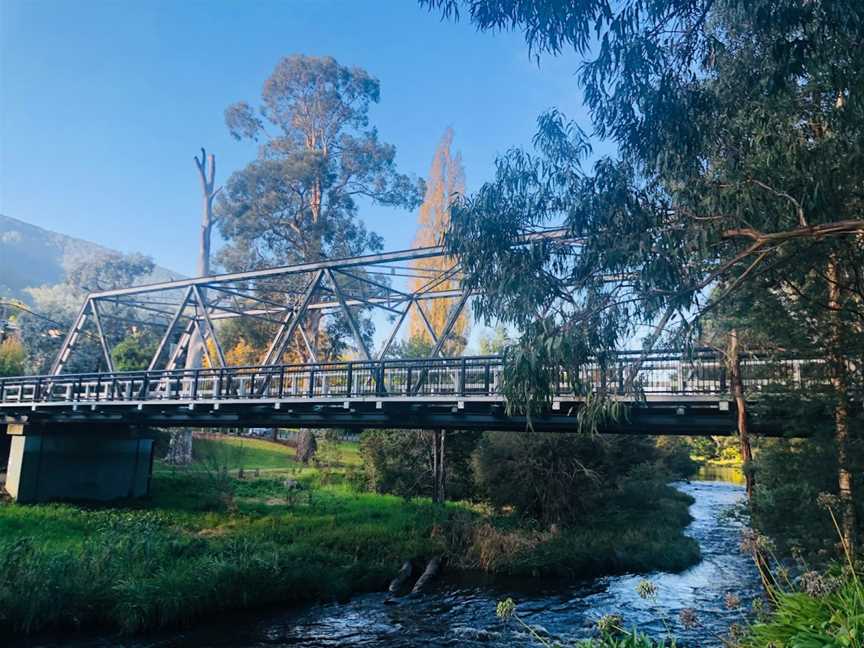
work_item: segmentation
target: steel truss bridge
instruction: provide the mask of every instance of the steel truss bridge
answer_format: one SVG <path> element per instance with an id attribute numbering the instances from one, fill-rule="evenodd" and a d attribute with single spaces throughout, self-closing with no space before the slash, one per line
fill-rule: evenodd
<path id="1" fill-rule="evenodd" d="M 242 427 L 424 429 L 526 431 L 528 419 L 509 410 L 503 391 L 504 358 L 497 356 L 453 357 L 455 332 L 472 294 L 462 286 L 460 267 L 438 246 L 93 292 L 85 299 L 47 376 L 0 378 L 0 420 L 9 433 L 0 437 L 0 461 L 8 454 L 5 490 L 20 503 L 60 499 L 105 500 L 148 495 L 154 452 L 153 427 Z M 737 413 L 724 358 L 708 348 L 683 353 L 679 350 L 620 352 L 601 363 L 581 365 L 576 376 L 563 369 L 551 371 L 550 398 L 545 409 L 532 415 L 530 424 L 538 432 L 576 431 L 576 416 L 584 406 L 587 394 L 600 393 L 629 404 L 625 418 L 602 425 L 600 432 L 636 434 L 727 435 L 737 433 Z M 820 358 L 756 353 L 739 357 L 738 365 L 748 401 L 780 386 L 820 390 L 830 382 L 827 362 Z M 158 341 L 144 371 L 116 371 L 113 352 L 130 331 L 147 331 Z M 417 359 L 394 358 L 397 340 L 411 312 L 433 342 L 429 357 Z M 340 362 L 326 361 L 313 334 L 330 326 L 351 335 L 358 359 Z M 250 348 L 267 348 L 247 366 L 234 366 L 223 344 L 233 329 L 235 350 L 238 331 L 257 340 Z M 532 245 L 579 246 L 556 231 L 524 238 L 515 248 Z M 377 312 L 390 328 L 376 353 L 370 349 L 370 319 Z M 756 417 L 747 424 L 753 432 L 769 435 L 783 433 Z M 860 389 L 861 362 L 849 364 Z M 194 361 L 196 348 L 202 349 L 205 363 Z"/>
<path id="2" fill-rule="evenodd" d="M 472 295 L 461 285 L 460 265 L 437 246 L 92 292 L 86 299 L 69 330 L 48 375 L 0 379 L 0 423 L 25 424 L 30 429 L 88 429 L 146 426 L 397 428 L 525 430 L 527 418 L 508 413 L 502 390 L 502 357 L 446 357 L 456 325 Z M 603 393 L 633 404 L 628 420 L 607 426 L 606 431 L 663 434 L 733 434 L 737 426 L 724 359 L 708 348 L 683 354 L 679 351 L 621 352 L 603 366 L 586 364 L 577 377 L 558 370 L 549 410 L 532 416 L 532 428 L 539 431 L 570 431 L 586 392 Z M 828 381 L 826 362 L 820 358 L 751 354 L 740 359 L 747 398 L 779 385 L 803 387 Z M 269 335 L 266 350 L 253 366 L 231 366 L 223 347 L 224 328 L 239 320 Z M 155 332 L 159 341 L 145 371 L 116 372 L 111 352 L 131 328 Z M 345 362 L 321 362 L 306 327 L 312 317 L 320 328 L 333 321 L 350 333 L 359 359 Z M 432 342 L 430 358 L 392 360 L 390 352 L 413 309 Z M 376 354 L 369 349 L 370 334 L 362 319 L 377 311 L 388 316 L 390 329 Z M 577 247 L 579 243 L 555 231 L 525 237 L 515 248 L 538 244 Z M 206 368 L 184 368 L 194 339 L 202 340 Z M 429 306 L 442 300 L 447 314 L 442 328 L 436 331 Z M 82 374 L 83 362 L 92 362 L 96 351 L 102 370 Z M 286 354 L 299 352 L 308 362 L 292 364 Z"/>
<path id="3" fill-rule="evenodd" d="M 0 422 L 47 429 L 134 426 L 417 428 L 525 430 L 526 417 L 508 414 L 502 388 L 502 357 L 444 357 L 458 320 L 472 295 L 461 286 L 459 265 L 440 247 L 421 248 L 93 292 L 87 297 L 64 340 L 49 375 L 0 379 Z M 621 352 L 603 367 L 586 364 L 577 378 L 559 370 L 549 410 L 532 416 L 532 428 L 539 431 L 570 431 L 584 398 L 572 388 L 575 383 L 633 404 L 628 420 L 607 426 L 606 431 L 675 434 L 734 434 L 735 415 L 724 360 L 708 348 L 684 355 L 680 351 Z M 826 363 L 818 358 L 752 354 L 740 359 L 747 397 L 782 384 L 800 387 L 828 381 Z M 222 342 L 225 324 L 240 319 L 271 335 L 266 351 L 255 366 L 229 366 Z M 311 319 L 337 322 L 352 335 L 358 361 L 322 362 L 316 356 L 316 347 L 303 325 Z M 131 327 L 158 332 L 159 341 L 145 371 L 115 372 L 112 350 Z M 413 308 L 433 343 L 430 358 L 393 360 L 388 355 Z M 371 352 L 362 317 L 376 311 L 389 315 L 390 329 L 376 355 Z M 525 237 L 515 248 L 537 245 L 579 246 L 558 230 Z M 87 347 L 101 356 L 101 372 L 70 373 Z M 202 340 L 207 368 L 183 368 L 195 336 Z M 436 330 L 429 315 L 430 304 L 443 299 L 447 314 L 443 328 Z M 301 352 L 309 360 L 301 365 L 287 362 L 288 349 Z M 624 389 L 625 380 L 638 389 Z"/>

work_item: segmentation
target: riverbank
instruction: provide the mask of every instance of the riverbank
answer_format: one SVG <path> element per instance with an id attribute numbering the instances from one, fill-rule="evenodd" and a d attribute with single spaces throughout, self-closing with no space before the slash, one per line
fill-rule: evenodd
<path id="1" fill-rule="evenodd" d="M 358 461 L 355 445 L 333 443 L 322 449 L 320 464 L 307 468 L 294 461 L 291 447 L 260 440 L 224 438 L 196 440 L 197 461 L 189 470 L 175 470 L 157 463 L 150 501 L 117 508 L 93 508 L 65 505 L 20 506 L 5 502 L 0 507 L 0 626 L 22 635 L 53 627 L 73 628 L 102 627 L 127 634 L 188 623 L 225 610 L 343 599 L 358 592 L 383 590 L 406 558 L 421 563 L 434 555 L 448 556 L 451 569 L 481 569 L 490 573 L 572 578 L 655 569 L 680 570 L 699 559 L 698 546 L 683 535 L 690 498 L 660 484 L 653 492 L 621 493 L 602 515 L 587 516 L 577 529 L 535 529 L 505 515 L 494 515 L 464 502 L 437 507 L 427 500 L 406 501 L 392 496 L 356 492 L 349 485 Z"/>

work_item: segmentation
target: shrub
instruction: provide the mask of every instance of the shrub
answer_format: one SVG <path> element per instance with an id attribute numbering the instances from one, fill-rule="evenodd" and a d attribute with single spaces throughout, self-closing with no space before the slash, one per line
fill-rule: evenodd
<path id="1" fill-rule="evenodd" d="M 407 498 L 431 496 L 433 488 L 431 433 L 421 431 L 378 430 L 364 432 L 361 438 L 360 452 L 362 456 L 365 486 L 375 492 L 392 494 Z M 469 499 L 474 493 L 474 485 L 470 462 L 470 457 L 479 435 L 473 432 L 447 432 L 445 446 L 446 498 L 453 500 Z"/>
<path id="2" fill-rule="evenodd" d="M 664 481 L 669 477 L 666 468 L 660 462 L 661 457 L 652 440 L 643 438 L 577 434 L 554 434 L 487 432 L 483 436 L 473 456 L 474 475 L 479 491 L 497 508 L 512 507 L 522 514 L 549 523 L 574 521 L 583 513 L 596 507 L 608 492 L 617 490 L 625 480 L 626 475 L 637 465 L 651 463 L 654 479 Z"/>

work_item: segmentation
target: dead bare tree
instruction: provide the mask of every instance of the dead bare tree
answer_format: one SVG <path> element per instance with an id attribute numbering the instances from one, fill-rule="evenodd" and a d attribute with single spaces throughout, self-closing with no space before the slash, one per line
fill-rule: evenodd
<path id="1" fill-rule="evenodd" d="M 211 241 L 212 229 L 216 222 L 213 212 L 213 202 L 222 187 L 215 187 L 216 162 L 214 153 L 208 155 L 202 146 L 200 160 L 198 156 L 193 157 L 199 175 L 202 192 L 202 216 L 199 239 L 199 249 L 196 268 L 197 276 L 206 276 L 210 274 Z M 183 429 L 172 432 L 166 462 L 183 465 L 191 463 L 192 457 L 192 429 Z M 195 327 L 192 332 L 187 351 L 185 365 L 187 369 L 201 368 L 206 344 L 199 328 Z M 206 295 L 201 290 L 202 298 Z"/>

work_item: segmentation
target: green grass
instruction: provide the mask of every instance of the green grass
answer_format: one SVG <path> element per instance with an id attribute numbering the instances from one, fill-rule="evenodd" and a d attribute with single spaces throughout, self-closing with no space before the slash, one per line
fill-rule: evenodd
<path id="1" fill-rule="evenodd" d="M 222 435 L 214 435 L 207 437 L 196 437 L 193 448 L 198 463 L 185 470 L 205 470 L 203 463 L 208 458 L 227 459 L 232 469 L 271 471 L 285 471 L 298 470 L 305 467 L 295 460 L 295 449 L 285 444 L 258 438 L 237 437 Z M 338 464 L 343 468 L 360 466 L 362 462 L 359 452 L 359 444 L 342 441 L 334 444 L 338 458 Z M 158 460 L 153 468 L 155 473 L 178 472 L 174 468 Z"/>
<path id="2" fill-rule="evenodd" d="M 292 504 L 277 500 L 273 479 L 259 485 L 238 484 L 238 491 L 262 492 L 272 487 L 273 501 L 227 502 L 215 509 L 222 493 L 202 475 L 160 475 L 151 505 L 141 508 L 94 510 L 70 506 L 28 507 L 6 504 L 0 511 L 0 623 L 21 632 L 32 632 L 51 625 L 106 624 L 128 632 L 185 622 L 221 610 L 277 602 L 340 598 L 358 590 L 383 587 L 405 559 L 427 557 L 445 548 L 429 534 L 436 514 L 428 504 L 408 503 L 393 497 L 354 494 L 339 486 L 320 488 L 306 502 Z"/>
<path id="3" fill-rule="evenodd" d="M 478 568 L 481 549 L 490 560 L 485 568 L 492 573 L 586 575 L 656 568 L 680 569 L 698 559 L 698 548 L 680 532 L 689 519 L 686 510 L 690 499 L 665 487 L 651 506 L 626 491 L 610 502 L 605 515 L 587 515 L 582 525 L 556 533 L 534 531 L 512 516 L 492 517 L 466 503 L 450 503 L 442 509 L 427 501 L 353 491 L 345 475 L 361 463 L 355 444 L 340 443 L 324 448 L 320 465 L 307 468 L 296 462 L 291 447 L 259 439 L 213 437 L 195 440 L 196 464 L 183 470 L 156 463 L 150 500 L 111 507 L 57 505 L 21 506 L 7 502 L 0 505 L 0 628 L 28 634 L 49 627 L 105 626 L 128 633 L 187 623 L 222 610 L 246 608 L 268 604 L 341 599 L 354 592 L 383 589 L 407 558 L 421 562 L 434 555 L 449 555 L 452 567 Z M 511 534 L 532 536 L 532 543 L 516 550 L 495 543 Z M 482 538 L 477 529 L 494 529 L 490 537 Z M 286 478 L 302 487 L 286 488 Z M 216 465 L 229 467 L 226 476 Z M 246 478 L 237 477 L 241 466 Z"/>
<path id="4" fill-rule="evenodd" d="M 808 648 L 815 647 L 864 648 L 864 588 L 859 580 L 848 577 L 836 591 L 820 596 L 813 596 L 800 592 L 781 593 L 774 611 L 768 618 L 751 626 L 747 639 L 741 644 L 749 648 L 764 648 L 783 646 Z"/>

